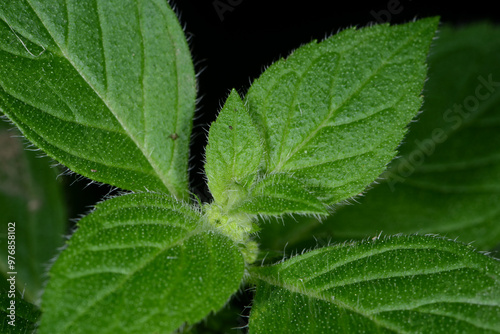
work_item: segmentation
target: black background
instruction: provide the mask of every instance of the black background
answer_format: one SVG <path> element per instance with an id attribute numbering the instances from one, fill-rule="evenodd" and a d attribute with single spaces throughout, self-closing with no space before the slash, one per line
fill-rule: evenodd
<path id="1" fill-rule="evenodd" d="M 204 201 L 210 200 L 203 176 L 203 156 L 209 125 L 215 118 L 231 88 L 237 89 L 243 97 L 249 87 L 251 82 L 259 76 L 265 68 L 281 57 L 286 57 L 292 50 L 314 39 L 320 40 L 345 28 L 353 26 L 363 27 L 371 23 L 381 23 L 388 22 L 392 24 L 404 23 L 415 19 L 439 15 L 442 23 L 461 25 L 476 21 L 487 20 L 500 24 L 499 15 L 493 1 L 449 2 L 406 0 L 360 1 L 342 2 L 310 0 L 306 1 L 261 0 L 171 0 L 171 4 L 180 16 L 180 21 L 188 37 L 198 78 L 199 100 L 193 128 L 193 138 L 191 148 L 191 190 Z M 107 186 L 91 184 L 85 179 L 75 182 L 76 176 L 66 178 L 70 218 L 75 218 L 85 213 L 111 189 Z"/>

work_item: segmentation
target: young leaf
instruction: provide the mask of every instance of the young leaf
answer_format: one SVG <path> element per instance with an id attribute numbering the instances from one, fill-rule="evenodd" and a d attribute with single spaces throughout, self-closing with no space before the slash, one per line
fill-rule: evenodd
<path id="1" fill-rule="evenodd" d="M 272 266 L 255 268 L 251 275 L 258 284 L 250 318 L 250 333 L 312 333 L 316 334 L 337 332 L 346 333 L 408 333 L 412 332 L 433 333 L 500 333 L 500 263 L 496 260 L 475 252 L 470 246 L 434 237 L 412 236 L 402 236 L 340 245 L 318 249 Z"/>
<path id="2" fill-rule="evenodd" d="M 49 167 L 50 159 L 38 157 L 39 152 L 25 150 L 18 131 L 8 130 L 11 126 L 0 120 L 0 228 L 0 267 L 3 273 L 17 271 L 16 284 L 26 300 L 33 303 L 39 298 L 45 279 L 45 275 L 49 262 L 57 253 L 57 249 L 63 245 L 63 236 L 66 232 L 66 215 L 61 185 L 56 179 L 58 171 Z M 8 270 L 8 250 L 7 246 L 12 239 L 15 243 L 15 270 Z M 8 229 L 13 233 L 8 235 Z"/>
<path id="3" fill-rule="evenodd" d="M 76 333 L 171 333 L 186 322 L 192 324 L 204 318 L 208 313 L 219 309 L 239 287 L 244 271 L 243 258 L 237 247 L 225 236 L 205 229 L 202 223 L 202 216 L 191 208 L 166 196 L 148 193 L 121 196 L 99 204 L 94 212 L 80 221 L 78 231 L 72 236 L 67 249 L 63 252 L 50 271 L 50 280 L 42 300 L 43 313 L 40 334 Z"/>
<path id="4" fill-rule="evenodd" d="M 263 151 L 260 136 L 252 121 L 242 100 L 236 91 L 232 90 L 216 121 L 211 125 L 209 135 L 209 143 L 206 149 L 206 160 L 205 169 L 208 181 L 208 185 L 216 203 L 220 205 L 232 206 L 246 197 L 248 190 L 245 188 L 251 184 L 257 173 Z"/>
<path id="5" fill-rule="evenodd" d="M 392 165 L 383 177 L 384 181 L 358 200 L 362 204 L 343 207 L 334 215 L 310 231 L 318 237 L 341 239 L 363 238 L 375 235 L 382 231 L 386 233 L 437 233 L 466 242 L 474 242 L 475 248 L 487 250 L 500 243 L 500 65 L 497 58 L 500 53 L 500 28 L 485 24 L 478 24 L 458 29 L 445 27 L 440 31 L 439 38 L 429 57 L 429 79 L 425 87 L 424 111 L 417 122 L 412 124 L 409 134 L 401 148 L 402 155 Z"/>
<path id="6" fill-rule="evenodd" d="M 194 71 L 185 37 L 175 15 L 165 1 L 141 0 L 83 2 L 79 1 L 33 1 L 21 0 L 3 2 L 0 7 L 0 107 L 31 141 L 51 156 L 74 171 L 95 180 L 131 190 L 153 190 L 168 191 L 179 198 L 187 198 L 187 175 L 188 149 L 196 92 Z"/>
<path id="7" fill-rule="evenodd" d="M 252 189 L 248 200 L 244 201 L 237 209 L 244 212 L 253 214 L 279 215 L 285 212 L 295 212 L 317 214 L 329 214 L 322 202 L 316 198 L 306 189 L 301 181 L 287 174 L 272 174 L 256 183 Z"/>

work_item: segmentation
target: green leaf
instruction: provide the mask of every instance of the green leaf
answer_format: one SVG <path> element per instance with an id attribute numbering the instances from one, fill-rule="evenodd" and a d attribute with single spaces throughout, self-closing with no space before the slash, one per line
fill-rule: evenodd
<path id="1" fill-rule="evenodd" d="M 281 60 L 272 65 L 252 85 L 245 99 L 245 103 L 264 140 L 264 163 L 263 178 L 269 175 L 282 174 L 299 180 L 303 185 L 303 192 L 309 193 L 326 205 L 333 205 L 361 192 L 382 173 L 387 163 L 395 156 L 397 147 L 406 132 L 406 126 L 421 107 L 421 93 L 426 73 L 425 59 L 438 22 L 436 17 L 398 26 L 380 25 L 362 29 L 348 29 L 319 43 L 313 42 L 298 49 L 285 60 Z M 275 211 L 289 212 L 286 200 L 284 208 L 276 207 Z M 325 214 L 324 206 L 316 213 Z"/>
<path id="2" fill-rule="evenodd" d="M 195 77 L 187 43 L 176 17 L 165 1 L 156 0 L 96 1 L 33 1 L 21 0 L 4 2 L 0 6 L 0 108 L 22 131 L 25 136 L 49 155 L 76 172 L 95 180 L 131 190 L 151 190 L 168 191 L 179 198 L 188 198 L 187 175 L 189 144 L 196 91 Z"/>
<path id="3" fill-rule="evenodd" d="M 294 213 L 296 212 L 314 214 L 328 214 L 324 204 L 310 193 L 301 181 L 287 174 L 272 174 L 257 182 L 252 189 L 248 199 L 240 205 L 237 209 L 250 214 L 280 215 L 284 213 Z"/>
<path id="4" fill-rule="evenodd" d="M 402 157 L 395 161 L 383 178 L 383 182 L 358 200 L 361 204 L 343 207 L 334 215 L 321 224 L 316 223 L 309 233 L 315 234 L 317 238 L 358 239 L 376 235 L 381 231 L 387 234 L 398 233 L 437 233 L 466 242 L 473 242 L 478 249 L 489 250 L 500 242 L 500 65 L 497 58 L 500 53 L 500 28 L 485 24 L 478 24 L 458 29 L 443 27 L 429 58 L 429 79 L 426 84 L 424 110 L 417 122 L 412 124 L 409 134 L 401 148 Z"/>
<path id="5" fill-rule="evenodd" d="M 144 193 L 121 196 L 99 204 L 94 212 L 80 221 L 79 228 L 69 241 L 68 247 L 57 260 L 50 272 L 50 279 L 42 300 L 43 313 L 40 333 L 170 333 L 186 323 L 196 323 L 212 311 L 220 309 L 240 285 L 244 269 L 242 254 L 230 239 L 216 232 L 207 230 L 202 216 L 187 205 L 162 195 Z"/>
<path id="6" fill-rule="evenodd" d="M 433 237 L 413 236 L 400 236 L 375 240 L 338 245 L 315 250 L 275 265 L 255 268 L 251 275 L 257 282 L 256 294 L 250 317 L 250 333 L 377 333 L 500 333 L 500 262 L 476 252 L 471 247 L 455 242 Z"/>
<path id="7" fill-rule="evenodd" d="M 47 267 L 52 258 L 58 253 L 57 249 L 63 245 L 63 236 L 66 232 L 67 219 L 61 184 L 56 179 L 58 171 L 49 167 L 51 159 L 39 157 L 40 153 L 23 149 L 23 144 L 18 131 L 8 130 L 11 126 L 0 120 L 0 228 L 0 268 L 3 273 L 17 271 L 16 284 L 26 300 L 33 303 L 38 301 L 46 276 Z M 7 261 L 9 240 L 15 240 L 15 270 L 9 270 Z M 10 239 L 8 233 L 9 223 L 16 224 L 11 226 L 15 230 Z"/>
<path id="8" fill-rule="evenodd" d="M 208 181 L 208 185 L 216 203 L 220 205 L 231 206 L 247 196 L 248 188 L 257 174 L 263 151 L 260 136 L 250 117 L 244 104 L 237 92 L 232 90 L 216 121 L 211 125 L 209 133 L 209 143 L 206 149 L 206 160 L 205 169 Z"/>

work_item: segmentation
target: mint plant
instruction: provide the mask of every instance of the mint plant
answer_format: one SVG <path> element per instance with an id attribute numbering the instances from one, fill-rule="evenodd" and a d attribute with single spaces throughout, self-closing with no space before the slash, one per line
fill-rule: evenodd
<path id="1" fill-rule="evenodd" d="M 96 205 L 92 212 L 78 221 L 78 227 L 51 267 L 38 310 L 36 292 L 43 288 L 29 286 L 28 303 L 18 290 L 14 297 L 3 293 L 10 290 L 2 282 L 2 311 L 7 318 L 12 299 L 19 307 L 17 327 L 7 323 L 1 328 L 7 332 L 36 330 L 40 333 L 193 333 L 210 331 L 208 318 L 220 323 L 225 320 L 224 307 L 241 289 L 255 289 L 248 326 L 249 333 L 416 332 L 497 332 L 500 327 L 500 263 L 492 257 L 478 252 L 472 246 L 444 237 L 416 234 L 419 229 L 397 229 L 416 213 L 401 203 L 402 216 L 384 216 L 383 211 L 392 205 L 390 198 L 406 192 L 394 188 L 351 217 L 339 207 L 368 190 L 376 182 L 392 182 L 404 158 L 413 156 L 415 140 L 401 145 L 402 158 L 393 161 L 409 125 L 421 109 L 423 88 L 427 77 L 426 59 L 438 26 L 438 18 L 428 18 L 395 27 L 387 24 L 343 31 L 320 42 L 313 41 L 268 67 L 243 96 L 233 88 L 209 131 L 205 167 L 206 178 L 213 200 L 206 204 L 190 193 L 188 178 L 189 145 L 197 95 L 195 73 L 185 36 L 175 15 L 166 2 L 148 0 L 112 2 L 45 1 L 25 0 L 0 4 L 0 109 L 28 140 L 70 170 L 92 180 L 121 188 L 123 192 Z M 460 123 L 435 124 L 436 116 L 422 116 L 422 127 L 405 138 L 424 138 L 433 125 L 451 138 L 452 131 L 461 131 L 458 141 L 443 141 L 413 173 L 398 178 L 398 185 L 423 184 L 441 186 L 442 176 L 430 173 L 419 179 L 426 170 L 457 173 L 448 182 L 461 182 L 466 171 L 453 153 L 482 126 L 486 134 L 492 135 L 498 123 L 496 80 L 489 73 L 481 77 L 491 83 L 487 104 L 475 107 Z M 360 239 L 305 251 L 292 257 L 275 257 L 287 235 L 297 245 L 311 246 L 306 241 L 314 234 L 333 235 L 337 208 L 342 216 L 342 231 L 355 224 L 362 226 L 342 240 Z M 431 50 L 429 78 L 424 105 L 439 111 L 441 99 L 440 84 L 439 56 L 463 46 L 452 43 L 453 35 Z M 471 148 L 465 166 L 480 166 L 496 182 L 495 154 L 474 162 Z M 477 176 L 457 186 L 461 189 L 470 186 L 498 208 L 498 198 L 485 193 L 486 181 Z M 394 235 L 382 235 L 369 221 L 377 221 L 388 217 Z M 451 223 L 442 218 L 425 233 L 445 232 Z M 499 239 L 498 227 L 490 232 L 482 246 L 493 247 Z M 278 221 L 291 217 L 311 233 Z M 60 233 L 61 224 L 55 222 L 52 235 Z M 9 277 L 9 267 L 2 263 Z"/>

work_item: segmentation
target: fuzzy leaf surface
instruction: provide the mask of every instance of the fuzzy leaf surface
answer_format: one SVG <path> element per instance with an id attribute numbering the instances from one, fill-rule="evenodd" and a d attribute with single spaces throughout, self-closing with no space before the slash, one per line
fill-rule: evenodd
<path id="1" fill-rule="evenodd" d="M 438 22 L 436 17 L 396 26 L 381 25 L 360 29 L 347 29 L 319 43 L 313 42 L 298 49 L 286 59 L 280 60 L 269 67 L 251 86 L 245 100 L 251 115 L 259 129 L 264 142 L 264 160 L 263 177 L 275 174 L 285 174 L 298 180 L 303 184 L 304 191 L 328 206 L 340 202 L 361 192 L 382 173 L 387 163 L 395 156 L 397 147 L 406 132 L 406 126 L 419 110 L 422 100 L 420 96 L 426 74 L 425 59 Z M 290 212 L 286 206 L 274 211 Z M 323 208 L 316 213 L 325 214 Z"/>
<path id="2" fill-rule="evenodd" d="M 252 188 L 247 200 L 242 203 L 237 209 L 249 214 L 280 215 L 286 212 L 296 212 L 312 214 L 320 214 L 327 215 L 328 213 L 323 203 L 307 190 L 302 181 L 287 174 L 272 174 L 256 182 Z"/>
<path id="3" fill-rule="evenodd" d="M 42 298 L 42 312 L 41 334 L 76 333 L 171 333 L 186 322 L 190 324 L 196 323 L 212 311 L 220 309 L 238 288 L 242 279 L 244 268 L 243 258 L 237 247 L 225 236 L 205 229 L 201 215 L 190 207 L 167 196 L 150 193 L 141 193 L 117 197 L 97 205 L 96 210 L 79 222 L 79 228 L 69 241 L 69 245 L 57 260 L 50 272 L 50 280 Z"/>
<path id="4" fill-rule="evenodd" d="M 44 284 L 47 267 L 63 244 L 63 237 L 66 232 L 67 218 L 61 184 L 57 179 L 58 171 L 50 167 L 51 161 L 47 158 L 39 158 L 40 152 L 34 152 L 25 149 L 19 132 L 10 125 L 0 119 L 0 226 L 2 230 L 0 234 L 0 268 L 3 273 L 15 271 L 17 288 L 23 292 L 23 298 L 32 303 L 37 302 Z M 15 270 L 9 270 L 8 259 L 9 227 L 14 229 L 16 251 L 15 258 Z M 16 226 L 9 226 L 10 222 Z"/>
<path id="5" fill-rule="evenodd" d="M 259 133 L 254 125 L 242 100 L 236 91 L 232 90 L 216 120 L 210 127 L 209 136 L 209 143 L 206 150 L 206 160 L 205 169 L 207 176 L 209 188 L 216 202 L 222 205 L 232 205 L 239 201 L 239 197 L 244 196 L 256 175 L 260 164 L 263 152 Z"/>
<path id="6" fill-rule="evenodd" d="M 167 191 L 179 198 L 187 198 L 187 171 L 189 142 L 196 92 L 194 72 L 186 39 L 174 13 L 165 1 L 155 0 L 98 1 L 21 0 L 3 2 L 0 6 L 0 108 L 21 130 L 26 137 L 49 155 L 76 172 L 97 181 L 108 183 L 125 189 Z"/>
<path id="7" fill-rule="evenodd" d="M 401 236 L 326 247 L 297 256 L 276 265 L 255 268 L 252 275 L 258 284 L 250 318 L 250 333 L 364 333 L 500 333 L 500 261 L 475 252 L 470 246 L 439 238 L 419 236 Z"/>
<path id="8" fill-rule="evenodd" d="M 474 242 L 475 248 L 488 251 L 500 243 L 500 61 L 500 28 L 487 24 L 477 24 L 461 28 L 443 27 L 429 57 L 429 79 L 426 84 L 423 111 L 416 123 L 412 123 L 408 136 L 400 149 L 401 157 L 392 163 L 379 185 L 357 200 L 360 204 L 342 207 L 332 216 L 321 223 L 300 221 L 300 224 L 314 224 L 308 233 L 326 241 L 332 237 L 336 240 L 360 239 L 376 235 L 382 230 L 384 234 L 405 233 L 436 233 L 465 242 Z M 288 242 L 292 236 L 275 231 L 269 235 L 283 235 L 283 243 Z M 284 227 L 291 232 L 294 221 Z M 280 249 L 283 245 L 274 245 Z"/>
<path id="9" fill-rule="evenodd" d="M 294 178 L 287 174 L 274 174 L 261 178 L 261 164 L 264 151 L 263 151 L 261 135 L 249 115 L 246 107 L 237 92 L 233 90 L 229 96 L 216 121 L 211 125 L 209 135 L 209 143 L 207 147 L 205 168 L 207 175 L 209 189 L 218 205 L 225 207 L 226 212 L 230 213 L 236 211 L 254 214 L 279 215 L 285 212 L 318 213 L 327 214 L 324 204 L 308 192 L 300 180 Z"/>

